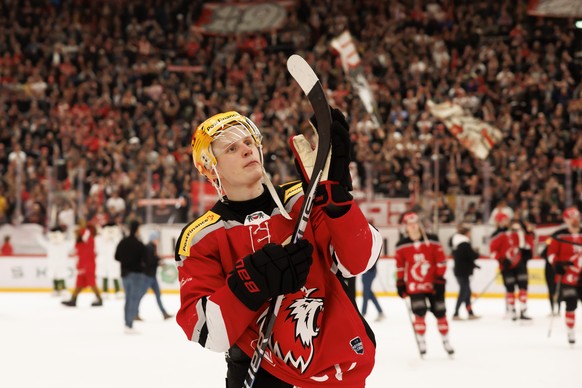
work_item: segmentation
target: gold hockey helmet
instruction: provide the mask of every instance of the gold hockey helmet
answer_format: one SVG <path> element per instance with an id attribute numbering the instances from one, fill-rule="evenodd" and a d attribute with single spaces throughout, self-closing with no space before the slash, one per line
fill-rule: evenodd
<path id="1" fill-rule="evenodd" d="M 212 149 L 212 143 L 217 140 L 233 143 L 248 136 L 251 136 L 257 147 L 261 148 L 262 136 L 259 130 L 251 120 L 235 111 L 231 111 L 217 114 L 207 119 L 195 129 L 191 142 L 193 162 L 198 171 L 205 176 L 211 181 L 215 181 L 214 169 L 217 163 L 216 157 Z"/>

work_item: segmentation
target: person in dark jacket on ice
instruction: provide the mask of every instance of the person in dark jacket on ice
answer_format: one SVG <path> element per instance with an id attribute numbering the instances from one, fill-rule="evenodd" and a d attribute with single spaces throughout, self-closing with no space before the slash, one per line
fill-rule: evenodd
<path id="1" fill-rule="evenodd" d="M 130 223 L 130 231 L 129 235 L 121 240 L 118 245 L 115 254 L 115 260 L 119 261 L 121 265 L 121 273 L 122 281 L 125 293 L 125 305 L 124 309 L 125 325 L 125 332 L 129 334 L 137 333 L 133 327 L 133 323 L 138 313 L 139 305 L 141 299 L 147 289 L 147 275 L 144 273 L 146 264 L 147 252 L 145 245 L 139 240 L 138 233 L 140 224 L 137 220 Z"/>
<path id="2" fill-rule="evenodd" d="M 475 315 L 472 309 L 471 302 L 472 290 L 471 292 L 470 278 L 475 268 L 479 268 L 475 263 L 479 256 L 478 252 L 475 251 L 471 245 L 470 235 L 471 230 L 468 224 L 461 224 L 457 227 L 457 231 L 452 237 L 450 241 L 454 260 L 454 274 L 459 285 L 459 292 L 453 316 L 453 320 L 460 320 L 459 311 L 464 302 L 469 319 L 476 319 L 480 317 Z"/>

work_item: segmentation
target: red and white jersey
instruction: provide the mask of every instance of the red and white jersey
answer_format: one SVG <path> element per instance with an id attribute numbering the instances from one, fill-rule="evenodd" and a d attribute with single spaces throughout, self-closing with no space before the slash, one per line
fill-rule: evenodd
<path id="1" fill-rule="evenodd" d="M 582 233 L 572 233 L 566 228 L 562 228 L 553 233 L 549 244 L 547 253 L 549 262 L 554 265 L 558 262 L 569 262 L 573 264 L 565 267 L 566 271 L 564 275 L 561 278 L 561 283 L 576 286 L 578 282 L 580 274 L 582 270 Z"/>
<path id="2" fill-rule="evenodd" d="M 520 231 L 509 230 L 508 228 L 497 228 L 491 236 L 490 245 L 490 254 L 491 258 L 497 260 L 501 269 L 502 263 L 505 259 L 509 259 L 512 263 L 511 268 L 515 268 L 520 262 L 522 260 L 521 249 L 532 249 L 534 242 L 534 235 L 531 233 L 527 233 Z"/>
<path id="3" fill-rule="evenodd" d="M 313 262 L 305 286 L 297 293 L 285 295 L 261 367 L 284 381 L 302 388 L 323 387 L 362 387 L 374 365 L 375 343 L 373 334 L 344 290 L 341 282 L 335 274 L 339 271 L 345 277 L 355 276 L 371 268 L 379 256 L 382 244 L 379 232 L 369 224 L 357 205 L 353 202 L 351 208 L 345 215 L 332 220 L 320 209 L 314 208 L 304 237 L 314 245 Z M 226 281 L 236 262 L 269 243 L 286 243 L 290 241 L 303 200 L 301 183 L 293 182 L 277 188 L 282 202 L 293 219 L 288 221 L 280 213 L 267 191 L 257 199 L 245 202 L 246 208 L 236 208 L 234 204 L 217 203 L 212 209 L 183 229 L 176 246 L 176 257 L 179 273 L 181 304 L 176 320 L 190 339 L 211 350 L 225 352 L 236 343 L 247 355 L 252 356 L 268 307 L 268 302 L 256 312 L 250 310 L 232 293 Z"/>
<path id="4" fill-rule="evenodd" d="M 429 234 L 426 241 L 423 239 L 414 241 L 408 237 L 401 238 L 396 245 L 396 251 L 395 255 L 397 276 L 397 280 L 404 280 L 406 284 L 408 294 L 433 293 L 433 283 L 437 277 L 444 277 L 447 264 L 443 248 L 436 235 Z"/>

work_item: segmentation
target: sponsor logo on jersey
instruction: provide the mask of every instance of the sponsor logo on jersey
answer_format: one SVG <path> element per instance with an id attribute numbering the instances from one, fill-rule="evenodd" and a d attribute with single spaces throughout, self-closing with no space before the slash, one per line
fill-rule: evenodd
<path id="1" fill-rule="evenodd" d="M 178 254 L 185 256 L 190 256 L 190 251 L 191 243 L 194 236 L 200 231 L 206 227 L 215 223 L 220 219 L 219 215 L 211 211 L 209 211 L 188 226 L 183 232 L 181 237 Z"/>
<path id="2" fill-rule="evenodd" d="M 301 192 L 302 190 L 302 184 L 303 183 L 299 182 L 298 183 L 285 190 L 284 194 L 283 203 L 286 203 L 288 199 Z"/>
<path id="3" fill-rule="evenodd" d="M 244 223 L 245 226 L 252 225 L 259 225 L 263 222 L 270 219 L 270 216 L 269 216 L 262 211 L 258 211 L 253 213 L 246 216 Z"/>
<path id="4" fill-rule="evenodd" d="M 350 344 L 352 348 L 356 354 L 363 355 L 364 353 L 364 347 L 361 339 L 359 338 L 361 337 L 356 337 L 350 341 Z"/>

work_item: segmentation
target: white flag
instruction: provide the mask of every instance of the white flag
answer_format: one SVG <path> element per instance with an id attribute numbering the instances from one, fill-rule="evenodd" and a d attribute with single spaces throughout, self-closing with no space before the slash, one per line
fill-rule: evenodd
<path id="1" fill-rule="evenodd" d="M 476 118 L 464 110 L 460 105 L 449 102 L 437 104 L 432 101 L 428 101 L 427 104 L 431 114 L 444 123 L 448 129 L 458 140 L 462 145 L 472 152 L 474 156 L 482 160 L 486 159 L 492 147 L 501 140 L 503 136 L 501 131 L 484 121 Z"/>
<path id="2" fill-rule="evenodd" d="M 361 61 L 355 45 L 349 31 L 344 31 L 341 35 L 331 41 L 331 46 L 339 52 L 343 69 L 350 81 L 353 87 L 357 92 L 366 110 L 370 114 L 375 126 L 380 127 L 380 121 L 377 115 L 375 99 L 362 69 L 360 65 Z"/>

